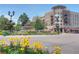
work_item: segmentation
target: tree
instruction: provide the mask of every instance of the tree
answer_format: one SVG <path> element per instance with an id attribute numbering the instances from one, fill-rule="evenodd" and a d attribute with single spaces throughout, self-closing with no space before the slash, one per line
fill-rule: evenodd
<path id="1" fill-rule="evenodd" d="M 12 31 L 14 29 L 14 25 L 13 27 L 14 23 L 10 20 L 9 21 L 6 17 L 5 18 L 3 14 L 1 17 L 0 15 L 0 30 L 8 30 Z"/>
<path id="2" fill-rule="evenodd" d="M 20 22 L 23 27 L 29 20 L 28 15 L 27 17 L 26 13 L 24 13 L 20 15 L 18 21 L 19 22 Z"/>
<path id="3" fill-rule="evenodd" d="M 45 26 L 44 25 L 41 19 L 39 19 L 41 18 L 37 16 L 34 27 L 35 27 L 36 30 L 43 30 Z"/>
<path id="4" fill-rule="evenodd" d="M 15 30 L 19 31 L 21 28 L 21 24 L 17 23 L 15 26 Z"/>
<path id="5" fill-rule="evenodd" d="M 8 27 L 8 31 L 9 29 L 11 33 L 14 29 L 14 27 L 15 23 L 11 20 L 9 20 Z"/>

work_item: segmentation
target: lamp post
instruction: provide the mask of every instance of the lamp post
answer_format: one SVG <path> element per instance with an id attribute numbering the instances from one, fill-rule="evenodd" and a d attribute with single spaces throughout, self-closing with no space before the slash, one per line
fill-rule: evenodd
<path id="1" fill-rule="evenodd" d="M 10 27 L 10 32 L 14 31 L 12 30 L 12 26 L 14 23 L 12 23 L 12 17 L 14 16 L 15 12 L 15 11 L 10 12 L 12 11 L 8 11 L 8 15 L 10 16 L 10 21 L 12 25 L 11 24 Z"/>
<path id="2" fill-rule="evenodd" d="M 12 11 L 8 11 L 8 15 L 10 16 L 10 20 L 12 20 L 13 15 L 14 17 L 15 11 L 10 12 Z"/>

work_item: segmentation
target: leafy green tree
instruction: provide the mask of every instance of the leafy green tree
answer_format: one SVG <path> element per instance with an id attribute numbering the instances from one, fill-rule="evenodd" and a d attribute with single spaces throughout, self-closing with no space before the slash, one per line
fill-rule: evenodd
<path id="1" fill-rule="evenodd" d="M 21 24 L 17 23 L 15 26 L 15 30 L 18 31 L 21 29 Z"/>
<path id="2" fill-rule="evenodd" d="M 39 18 L 41 17 L 37 17 L 35 23 L 34 27 L 35 27 L 36 30 L 43 30 L 45 26 L 44 25 L 41 19 Z"/>
<path id="3" fill-rule="evenodd" d="M 24 13 L 20 15 L 18 21 L 19 22 L 20 22 L 23 27 L 29 20 L 29 17 L 25 14 L 27 13 Z"/>
<path id="4" fill-rule="evenodd" d="M 14 28 L 14 22 L 13 24 L 12 20 L 8 20 L 6 17 L 5 18 L 3 14 L 1 17 L 0 15 L 0 30 L 8 30 L 12 31 Z"/>
<path id="5" fill-rule="evenodd" d="M 14 27 L 15 23 L 11 20 L 10 19 L 8 25 L 9 23 L 8 28 L 9 31 L 10 29 L 11 33 L 14 29 Z"/>

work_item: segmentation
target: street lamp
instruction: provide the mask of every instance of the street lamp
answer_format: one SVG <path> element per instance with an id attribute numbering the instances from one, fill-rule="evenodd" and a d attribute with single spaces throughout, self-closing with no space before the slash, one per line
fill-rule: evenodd
<path id="1" fill-rule="evenodd" d="M 8 15 L 10 16 L 10 20 L 12 20 L 13 15 L 14 17 L 15 11 L 10 12 L 12 11 L 8 11 Z"/>
<path id="2" fill-rule="evenodd" d="M 10 12 L 12 11 L 8 11 L 8 15 L 10 16 L 10 24 L 11 22 L 10 32 L 12 32 L 12 25 L 14 25 L 14 23 L 12 23 L 12 17 L 14 16 L 15 12 L 15 11 Z"/>

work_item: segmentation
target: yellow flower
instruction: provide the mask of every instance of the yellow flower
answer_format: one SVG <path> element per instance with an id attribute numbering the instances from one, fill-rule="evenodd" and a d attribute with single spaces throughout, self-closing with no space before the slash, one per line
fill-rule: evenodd
<path id="1" fill-rule="evenodd" d="M 23 39 L 22 43 L 21 41 L 20 43 L 21 47 L 28 47 L 30 44 L 28 40 L 29 39 Z"/>
<path id="2" fill-rule="evenodd" d="M 0 42 L 1 43 L 2 43 L 1 39 Z"/>
<path id="3" fill-rule="evenodd" d="M 37 49 L 41 49 L 44 48 L 43 44 L 39 42 L 34 42 L 33 45 L 33 47 Z"/>
<path id="4" fill-rule="evenodd" d="M 1 45 L 2 44 L 6 44 L 6 42 L 3 38 L 2 40 L 0 40 Z"/>
<path id="5" fill-rule="evenodd" d="M 21 40 L 17 37 L 15 37 L 15 40 L 17 41 Z"/>
<path id="6" fill-rule="evenodd" d="M 17 44 L 17 42 L 13 42 L 13 45 L 16 46 Z"/>
<path id="7" fill-rule="evenodd" d="M 15 39 L 10 37 L 9 40 L 9 41 L 13 41 Z"/>
<path id="8" fill-rule="evenodd" d="M 21 47 L 25 47 L 25 45 L 22 41 L 20 44 Z"/>
<path id="9" fill-rule="evenodd" d="M 60 48 L 62 47 L 56 46 L 55 45 L 53 53 L 56 54 L 60 54 L 62 49 Z"/>
<path id="10" fill-rule="evenodd" d="M 19 38 L 17 37 L 10 37 L 8 40 L 11 42 L 19 41 Z"/>

